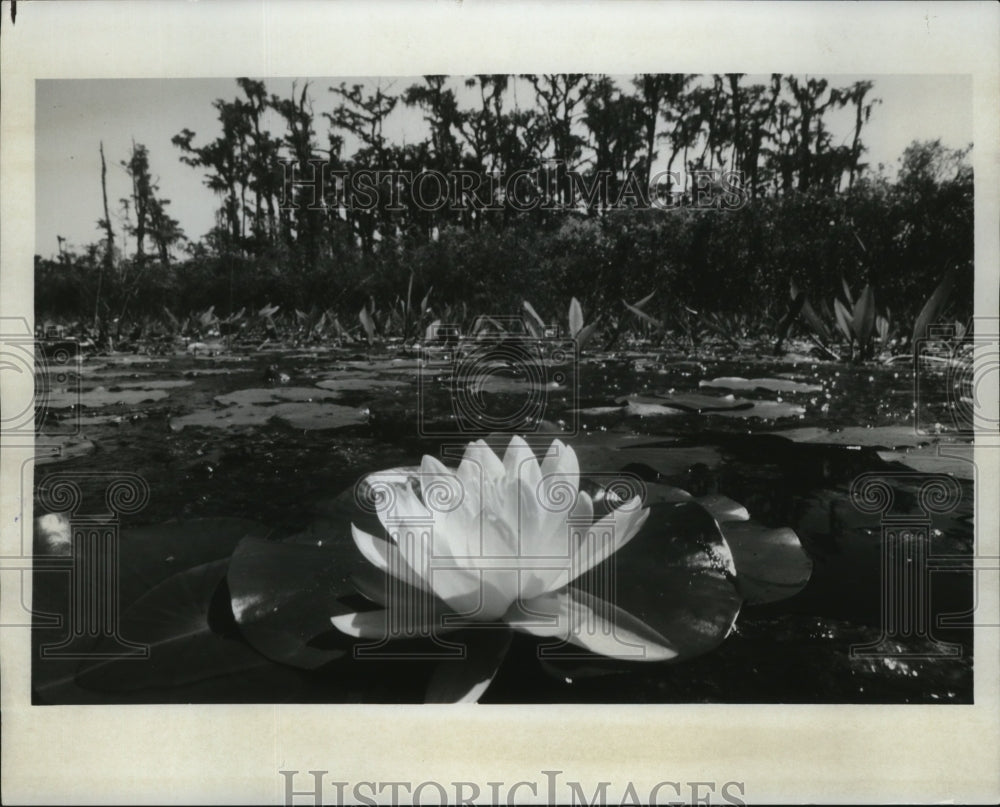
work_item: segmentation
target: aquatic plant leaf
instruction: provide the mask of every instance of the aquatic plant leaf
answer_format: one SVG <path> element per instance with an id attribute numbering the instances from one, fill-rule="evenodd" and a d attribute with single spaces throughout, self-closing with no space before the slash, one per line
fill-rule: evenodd
<path id="1" fill-rule="evenodd" d="M 236 405 L 221 409 L 204 409 L 170 419 L 170 428 L 174 431 L 179 431 L 188 426 L 216 428 L 226 428 L 264 425 L 273 419 L 282 421 L 291 427 L 307 431 L 312 430 L 337 429 L 366 422 L 367 415 L 357 408 L 330 403 L 284 402 L 267 406 L 259 405 Z"/>
<path id="2" fill-rule="evenodd" d="M 272 531 L 266 526 L 248 519 L 217 517 L 168 522 L 124 530 L 121 535 L 119 560 L 120 576 L 119 597 L 123 607 L 130 604 L 145 592 L 182 570 L 229 557 L 240 541 L 247 537 L 265 538 Z"/>
<path id="3" fill-rule="evenodd" d="M 842 274 L 841 279 L 842 288 L 843 290 L 845 299 L 848 305 L 853 308 L 854 306 L 854 299 L 851 292 L 850 288 L 847 283 L 845 279 Z"/>
<path id="4" fill-rule="evenodd" d="M 409 386 L 411 382 L 401 379 L 383 379 L 371 375 L 362 377 L 350 378 L 332 377 L 317 382 L 316 387 L 334 392 L 345 391 L 365 391 L 378 389 L 399 388 Z"/>
<path id="5" fill-rule="evenodd" d="M 91 408 L 98 408 L 117 405 L 133 406 L 138 404 L 158 401 L 167 397 L 169 393 L 166 389 L 131 389 L 97 387 L 87 391 L 54 391 L 49 394 L 46 401 L 48 408 L 53 409 L 60 409 L 76 407 Z"/>
<path id="6" fill-rule="evenodd" d="M 528 313 L 530 318 L 525 321 L 534 336 L 538 336 L 544 333 L 545 325 L 544 321 L 529 302 L 525 300 L 523 303 L 523 309 Z M 535 325 L 536 329 L 530 327 L 531 323 Z"/>
<path id="7" fill-rule="evenodd" d="M 87 438 L 70 435 L 44 435 L 44 441 L 36 442 L 35 453 L 35 465 L 42 465 L 63 462 L 87 455 L 95 450 L 95 444 Z"/>
<path id="8" fill-rule="evenodd" d="M 860 346 L 864 347 L 868 345 L 874 328 L 876 312 L 874 294 L 870 285 L 866 285 L 854 306 L 851 322 L 851 329 Z"/>
<path id="9" fill-rule="evenodd" d="M 308 642 L 330 630 L 330 615 L 351 610 L 339 602 L 340 598 L 350 595 L 354 589 L 349 580 L 352 568 L 360 565 L 353 544 L 331 527 L 283 541 L 270 541 L 253 538 L 242 541 L 233 554 L 227 576 L 233 615 L 241 633 L 256 650 L 273 661 L 305 669 L 314 669 L 343 655 L 343 649 L 313 647 Z"/>
<path id="10" fill-rule="evenodd" d="M 955 278 L 955 272 L 952 267 L 946 274 L 934 291 L 925 303 L 915 321 L 911 343 L 916 345 L 917 341 L 927 337 L 928 328 L 940 317 L 951 294 Z"/>
<path id="11" fill-rule="evenodd" d="M 741 504 L 728 497 L 716 493 L 698 497 L 694 500 L 719 522 L 745 521 L 749 520 L 750 516 L 746 508 Z"/>
<path id="12" fill-rule="evenodd" d="M 573 297 L 571 301 L 568 315 L 569 333 L 572 338 L 576 338 L 580 333 L 584 326 L 584 319 L 582 309 L 580 304 L 576 297 Z"/>
<path id="13" fill-rule="evenodd" d="M 974 481 L 976 467 L 972 459 L 971 443 L 934 443 L 912 448 L 904 448 L 900 450 L 878 450 L 878 456 L 887 462 L 897 462 L 913 470 L 928 473 L 942 473 L 951 475 L 959 479 Z"/>
<path id="14" fill-rule="evenodd" d="M 798 442 L 821 443 L 836 445 L 847 445 L 891 449 L 903 446 L 917 446 L 934 440 L 935 438 L 917 433 L 912 426 L 901 426 L 892 425 L 875 427 L 848 426 L 838 430 L 832 430 L 821 427 L 807 427 L 800 429 L 787 429 L 773 433 Z"/>
<path id="15" fill-rule="evenodd" d="M 236 675 L 267 666 L 269 662 L 239 639 L 216 631 L 212 623 L 226 624 L 227 599 L 219 588 L 225 577 L 228 561 L 223 559 L 191 568 L 171 577 L 142 596 L 122 615 L 119 632 L 130 641 L 149 646 L 149 657 L 145 659 L 118 656 L 85 662 L 76 676 L 80 686 L 103 691 L 166 689 L 192 684 L 206 679 Z M 97 644 L 92 653 L 112 652 L 118 647 L 105 641 Z"/>
<path id="16" fill-rule="evenodd" d="M 763 389 L 775 392 L 799 392 L 803 393 L 824 391 L 822 385 L 782 378 L 758 378 L 748 379 L 740 377 L 722 377 L 698 382 L 700 387 L 731 389 L 735 390 L 744 390 Z"/>
<path id="17" fill-rule="evenodd" d="M 359 320 L 365 332 L 369 344 L 374 344 L 376 333 L 376 324 L 366 306 L 359 311 Z"/>
<path id="18" fill-rule="evenodd" d="M 795 532 L 788 528 L 771 529 L 751 520 L 736 521 L 720 521 L 720 528 L 732 552 L 736 570 L 736 583 L 740 593 L 751 605 L 778 601 L 792 596 L 802 590 L 810 579 L 813 566 L 810 558 L 803 548 Z"/>
<path id="19" fill-rule="evenodd" d="M 595 320 L 582 328 L 576 336 L 576 340 L 578 348 L 581 349 L 589 342 L 597 331 L 599 324 L 597 320 Z"/>
<path id="20" fill-rule="evenodd" d="M 632 313 L 644 321 L 654 326 L 658 329 L 663 330 L 665 326 L 664 323 L 648 314 L 636 306 L 633 306 L 622 300 L 623 305 Z"/>
<path id="21" fill-rule="evenodd" d="M 252 388 L 239 390 L 215 397 L 214 401 L 222 406 L 272 404 L 278 402 L 309 402 L 334 399 L 338 397 L 334 392 L 323 392 L 311 387 L 277 387 L 273 388 Z"/>
<path id="22" fill-rule="evenodd" d="M 834 310 L 837 324 L 841 333 L 848 342 L 853 341 L 854 335 L 851 326 L 851 316 L 847 309 L 839 299 L 834 299 Z"/>
<path id="23" fill-rule="evenodd" d="M 585 594 L 613 602 L 614 606 L 667 640 L 677 655 L 671 661 L 679 661 L 707 653 L 719 645 L 731 631 L 743 600 L 736 587 L 732 554 L 714 519 L 695 502 L 651 504 L 650 514 L 640 532 L 621 549 L 574 583 Z M 578 647 L 549 650 L 544 657 L 549 662 L 577 661 L 582 658 Z M 603 660 L 592 657 L 596 669 L 620 668 L 631 651 L 624 645 L 617 659 Z M 614 593 L 609 595 L 608 580 L 614 580 Z"/>

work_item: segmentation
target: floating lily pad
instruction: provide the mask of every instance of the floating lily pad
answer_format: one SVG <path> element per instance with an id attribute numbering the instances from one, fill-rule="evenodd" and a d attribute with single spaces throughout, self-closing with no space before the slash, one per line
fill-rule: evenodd
<path id="1" fill-rule="evenodd" d="M 720 411 L 711 413 L 720 417 L 733 418 L 750 418 L 775 419 L 800 416 L 805 414 L 806 410 L 803 406 L 785 401 L 754 401 L 752 408 L 728 411 Z"/>
<path id="2" fill-rule="evenodd" d="M 213 628 L 213 621 L 225 622 L 228 600 L 220 590 L 228 562 L 224 559 L 189 569 L 168 579 L 141 597 L 122 615 L 120 633 L 132 642 L 149 646 L 149 657 L 145 659 L 122 657 L 85 662 L 76 678 L 83 687 L 108 691 L 175 688 L 211 678 L 235 676 L 269 665 L 267 660 L 237 638 L 223 636 Z M 117 647 L 105 641 L 94 647 L 94 653 L 113 652 Z"/>
<path id="3" fill-rule="evenodd" d="M 685 414 L 686 410 L 659 403 L 649 403 L 631 400 L 618 410 L 625 415 L 630 416 L 646 417 L 651 416 L 669 416 Z"/>
<path id="4" fill-rule="evenodd" d="M 242 368 L 221 367 L 219 368 L 209 368 L 188 370 L 184 374 L 186 377 L 193 378 L 222 375 L 230 375 L 235 373 L 250 372 L 253 368 L 248 367 Z"/>
<path id="5" fill-rule="evenodd" d="M 735 586 L 732 555 L 714 519 L 692 501 L 670 504 L 655 504 L 650 507 L 650 514 L 640 532 L 620 550 L 574 584 L 589 594 L 607 600 L 664 636 L 678 653 L 674 661 L 686 659 L 708 652 L 723 641 L 731 630 L 743 600 Z M 614 580 L 613 594 L 606 589 L 608 580 Z M 628 649 L 623 647 L 619 662 L 628 657 Z M 550 652 L 547 660 L 555 660 L 558 654 Z M 579 659 L 581 654 L 568 651 Z"/>
<path id="6" fill-rule="evenodd" d="M 774 433 L 797 442 L 822 443 L 834 445 L 848 445 L 889 449 L 921 445 L 931 441 L 933 437 L 917 433 L 912 426 L 891 425 L 875 427 L 851 426 L 836 430 L 817 427 L 783 430 Z"/>
<path id="7" fill-rule="evenodd" d="M 617 407 L 602 406 L 575 410 L 581 415 L 604 415 L 618 413 L 624 416 L 649 417 L 691 414 L 714 415 L 733 418 L 755 418 L 773 419 L 801 415 L 805 413 L 804 407 L 789 402 L 775 401 L 746 401 L 727 396 L 723 399 L 691 394 L 656 398 L 638 396 L 625 399 Z"/>
<path id="8" fill-rule="evenodd" d="M 809 581 L 812 572 L 813 564 L 794 531 L 788 528 L 770 529 L 752 520 L 720 521 L 720 528 L 732 552 L 737 572 L 737 587 L 744 598 L 751 604 L 767 603 L 785 599 L 801 591 Z"/>
<path id="9" fill-rule="evenodd" d="M 267 534 L 268 530 L 255 522 L 232 518 L 210 518 L 161 524 L 123 530 L 118 541 L 118 601 L 122 618 L 120 634 L 127 640 L 142 643 L 175 641 L 208 618 L 212 596 L 222 578 L 229 555 L 244 536 Z M 160 654 L 149 659 L 120 659 L 121 667 L 110 668 L 102 664 L 102 672 L 95 671 L 88 683 L 121 693 L 138 688 L 166 686 L 170 690 L 183 679 L 193 680 L 201 676 L 199 662 L 188 654 L 184 663 L 190 670 L 182 672 L 162 649 Z M 56 658 L 38 661 L 34 681 L 43 701 L 85 703 L 96 699 L 74 684 L 77 660 Z M 59 615 L 65 627 L 69 613 L 69 573 L 48 572 L 34 575 L 33 606 L 39 613 Z M 150 612 L 144 607 L 137 612 L 131 607 L 146 596 L 160 615 L 151 619 L 161 625 L 163 632 L 157 633 L 148 624 Z M 61 638 L 56 630 L 40 638 L 55 643 Z M 209 699 L 227 696 L 225 687 Z M 171 696 L 161 691 L 156 697 L 169 700 Z M 202 571 L 183 576 L 196 567 Z M 231 696 L 235 687 L 230 682 L 228 691 Z M 171 623 L 173 611 L 179 621 Z M 107 684 L 100 684 L 106 671 Z M 173 580 L 169 587 L 164 583 Z"/>
<path id="10" fill-rule="evenodd" d="M 279 402 L 308 402 L 337 399 L 339 396 L 332 392 L 319 392 L 313 387 L 277 387 L 275 388 L 253 388 L 240 390 L 215 397 L 216 403 L 226 406 L 239 405 L 273 404 Z"/>
<path id="11" fill-rule="evenodd" d="M 170 426 L 172 430 L 179 431 L 187 426 L 218 428 L 227 428 L 265 425 L 273 418 L 295 428 L 307 430 L 337 429 L 366 422 L 366 414 L 359 409 L 330 403 L 302 403 L 286 402 L 268 406 L 254 405 L 235 405 L 223 409 L 201 410 L 171 419 Z"/>
<path id="12" fill-rule="evenodd" d="M 656 395 L 654 399 L 642 399 L 651 402 L 657 401 L 666 405 L 701 413 L 740 410 L 751 408 L 754 402 L 737 397 L 731 394 L 718 396 L 687 392 L 671 392 Z"/>
<path id="13" fill-rule="evenodd" d="M 310 640 L 331 630 L 330 616 L 350 610 L 337 601 L 354 591 L 349 579 L 351 571 L 362 563 L 346 529 L 314 532 L 309 535 L 283 542 L 248 539 L 240 544 L 232 559 L 228 577 L 233 613 L 242 633 L 255 649 L 274 661 L 306 669 L 319 667 L 343 655 L 343 650 L 309 646 Z"/>
<path id="14" fill-rule="evenodd" d="M 914 470 L 929 473 L 943 473 L 952 475 L 959 479 L 974 480 L 976 466 L 973 460 L 971 444 L 933 443 L 928 445 L 900 450 L 886 450 L 878 451 L 878 455 L 887 462 L 898 462 Z"/>
<path id="15" fill-rule="evenodd" d="M 337 391 L 365 391 L 377 389 L 390 389 L 410 386 L 410 383 L 396 379 L 383 379 L 373 377 L 369 378 L 332 378 L 323 380 L 316 383 L 316 387 L 326 390 Z"/>
<path id="16" fill-rule="evenodd" d="M 122 365 L 127 366 L 151 364 L 161 364 L 170 361 L 169 357 L 161 356 L 154 356 L 127 354 L 113 354 L 101 357 L 100 361 L 106 365 Z"/>
<path id="17" fill-rule="evenodd" d="M 460 373 L 455 378 L 456 382 L 466 384 L 472 393 L 528 393 L 542 391 L 558 391 L 567 389 L 566 385 L 545 378 L 535 379 L 507 376 L 490 373 L 485 373 L 481 376 Z"/>
<path id="18" fill-rule="evenodd" d="M 625 406 L 616 405 L 612 406 L 598 406 L 572 410 L 577 413 L 592 416 L 600 416 L 616 414 L 621 414 L 625 411 Z M 674 413 L 681 414 L 680 409 Z"/>
<path id="19" fill-rule="evenodd" d="M 75 390 L 62 390 L 52 391 L 47 398 L 47 406 L 52 409 L 72 408 L 78 406 L 85 408 L 97 408 L 121 404 L 128 406 L 161 400 L 167 397 L 168 393 L 165 389 L 107 389 L 103 387 L 99 387 L 83 392 Z"/>
<path id="20" fill-rule="evenodd" d="M 193 382 L 189 380 L 177 379 L 152 379 L 148 380 L 140 380 L 116 382 L 113 387 L 119 390 L 167 390 L 191 386 Z"/>
<path id="21" fill-rule="evenodd" d="M 719 447 L 711 445 L 685 445 L 676 440 L 654 441 L 648 436 L 610 432 L 596 432 L 575 438 L 569 441 L 577 455 L 583 472 L 594 474 L 601 473 L 615 473 L 630 465 L 645 465 L 664 477 L 675 477 L 685 473 L 693 466 L 702 465 L 710 469 L 720 466 L 723 460 Z"/>
<path id="22" fill-rule="evenodd" d="M 46 436 L 38 438 L 35 445 L 35 461 L 37 465 L 42 465 L 63 462 L 90 454 L 96 449 L 93 442 L 83 437 L 68 435 L 52 437 Z"/>
<path id="23" fill-rule="evenodd" d="M 814 384 L 782 378 L 760 378 L 748 379 L 740 377 L 721 377 L 710 380 L 700 380 L 699 387 L 712 387 L 736 390 L 747 390 L 762 389 L 774 392 L 788 392 L 793 393 L 822 392 L 824 387 L 820 384 Z"/>

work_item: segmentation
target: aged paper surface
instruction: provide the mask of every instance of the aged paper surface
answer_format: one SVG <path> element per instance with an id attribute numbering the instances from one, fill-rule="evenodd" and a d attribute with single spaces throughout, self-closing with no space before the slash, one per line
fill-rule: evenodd
<path id="1" fill-rule="evenodd" d="M 477 783 L 488 802 L 490 782 L 503 782 L 502 797 L 524 802 L 545 801 L 551 776 L 579 782 L 588 799 L 600 782 L 611 782 L 615 803 L 645 802 L 658 782 L 679 783 L 659 790 L 659 803 L 696 801 L 710 791 L 712 803 L 840 802 L 995 803 L 1000 796 L 1000 692 L 998 688 L 998 443 L 996 437 L 997 372 L 987 363 L 980 395 L 993 410 L 994 439 L 976 440 L 976 555 L 983 559 L 977 581 L 974 706 L 744 704 L 595 706 L 126 705 L 33 706 L 30 697 L 30 634 L 21 604 L 30 602 L 30 575 L 24 573 L 23 526 L 32 524 L 30 441 L 4 438 L 0 491 L 3 796 L 5 803 L 286 803 L 287 771 L 294 771 L 295 803 L 312 803 L 312 771 L 325 771 L 325 799 L 334 804 L 340 796 L 333 782 L 346 782 L 345 803 L 358 782 L 439 782 L 453 804 L 457 782 Z M 18 2 L 16 24 L 8 0 L 2 4 L 2 137 L 0 141 L 0 314 L 5 324 L 33 320 L 33 256 L 36 249 L 35 82 L 52 79 L 113 78 L 190 78 L 463 75 L 535 71 L 769 73 L 782 71 L 834 75 L 954 74 L 972 76 L 976 230 L 975 314 L 995 318 L 998 305 L 1000 47 L 996 35 L 1000 12 L 990 3 L 823 4 L 686 4 L 314 3 Z M 31 377 L 3 373 L 4 401 L 30 399 Z M 426 787 L 422 803 L 434 803 L 440 790 Z M 374 797 L 387 804 L 393 792 L 387 787 Z"/>

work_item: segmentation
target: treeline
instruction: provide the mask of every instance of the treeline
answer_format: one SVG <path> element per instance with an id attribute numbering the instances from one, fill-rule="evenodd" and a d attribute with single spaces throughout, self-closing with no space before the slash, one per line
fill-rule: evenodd
<path id="1" fill-rule="evenodd" d="M 310 85 L 294 86 L 288 98 L 268 92 L 265 83 L 241 77 L 236 98 L 214 102 L 222 133 L 208 140 L 185 128 L 172 139 L 183 162 L 200 171 L 219 199 L 216 226 L 200 241 L 186 241 L 151 175 L 148 150 L 136 143 L 123 163 L 133 191 L 119 206 L 117 233 L 106 205 L 99 227 L 103 239 L 78 253 L 62 250 L 55 260 L 36 259 L 36 305 L 39 315 L 120 323 L 158 315 L 165 301 L 183 311 L 216 306 L 221 313 L 272 304 L 305 310 L 318 306 L 351 312 L 374 300 L 389 305 L 409 288 L 439 307 L 464 305 L 480 314 L 513 311 L 526 296 L 540 309 L 561 310 L 572 295 L 594 310 L 657 292 L 658 305 L 747 314 L 763 324 L 786 304 L 791 279 L 818 295 L 833 293 L 842 275 L 852 283 L 870 284 L 902 313 L 916 308 L 948 266 L 959 269 L 960 296 L 971 307 L 972 177 L 965 154 L 934 143 L 913 144 L 892 181 L 864 162 L 863 130 L 876 104 L 869 81 L 836 88 L 823 80 L 775 74 L 765 83 L 750 83 L 740 74 L 704 76 L 648 73 L 620 84 L 606 75 L 556 74 L 519 76 L 483 75 L 460 79 L 429 75 L 398 93 L 378 83 L 329 87 L 330 111 L 316 114 Z M 517 210 L 500 198 L 437 206 L 424 188 L 419 204 L 394 177 L 432 172 L 504 175 L 529 171 L 540 185 L 553 185 L 564 206 Z M 741 172 L 748 204 L 731 211 L 685 207 L 669 210 L 614 209 L 626 184 L 680 183 L 669 191 L 688 195 L 693 174 L 720 169 Z M 331 172 L 382 172 L 374 187 L 378 204 L 353 206 L 336 183 L 327 183 L 325 199 L 314 199 L 314 188 L 288 182 L 290 165 L 308 173 L 310 161 L 322 161 Z M 423 112 L 427 137 L 416 143 L 390 143 L 384 132 L 400 103 Z M 604 183 L 582 204 L 568 193 L 566 171 Z M 847 109 L 854 122 L 849 138 L 834 141 L 829 115 Z"/>

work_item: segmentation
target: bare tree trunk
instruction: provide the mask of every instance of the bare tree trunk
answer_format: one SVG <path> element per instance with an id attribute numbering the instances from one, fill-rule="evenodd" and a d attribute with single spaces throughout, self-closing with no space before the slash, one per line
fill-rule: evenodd
<path id="1" fill-rule="evenodd" d="M 106 248 L 102 267 L 99 271 L 98 282 L 95 304 L 94 325 L 99 331 L 99 315 L 102 281 L 105 266 L 110 270 L 113 265 L 114 236 L 109 211 L 106 184 L 106 163 L 103 148 L 103 140 L 100 144 L 101 170 L 101 180 L 104 215 L 104 222 L 106 233 Z"/>

